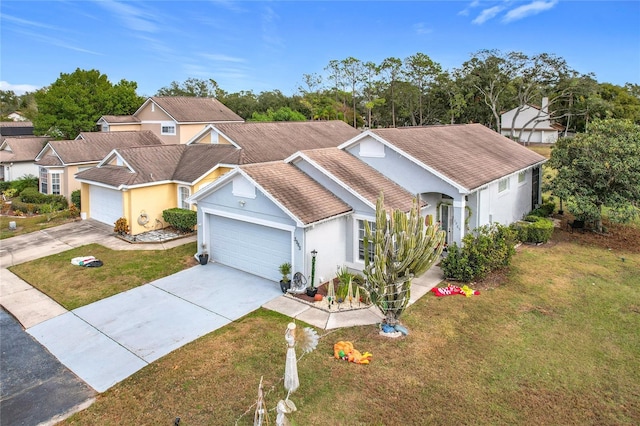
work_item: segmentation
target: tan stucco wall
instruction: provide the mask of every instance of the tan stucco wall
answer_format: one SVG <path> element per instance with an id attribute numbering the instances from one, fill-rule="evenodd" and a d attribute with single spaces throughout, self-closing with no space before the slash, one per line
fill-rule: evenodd
<path id="1" fill-rule="evenodd" d="M 211 173 L 201 180 L 197 182 L 198 183 L 191 188 L 191 193 L 192 195 L 203 188 L 210 183 L 214 181 L 224 174 L 231 170 L 231 168 L 220 167 Z"/>
<path id="2" fill-rule="evenodd" d="M 208 124 L 204 124 L 200 123 L 198 124 L 183 124 L 179 125 L 179 139 L 181 144 L 185 144 L 191 139 L 198 133 L 202 131 Z"/>
<path id="3" fill-rule="evenodd" d="M 109 124 L 109 131 L 111 132 L 126 131 L 140 131 L 141 129 L 141 124 L 133 124 L 119 125 L 115 125 L 111 124 L 110 126 Z"/>
<path id="4" fill-rule="evenodd" d="M 81 215 L 83 212 L 88 219 L 90 215 L 90 207 L 89 184 L 85 183 L 81 183 L 81 189 L 80 187 L 81 193 L 81 211 L 80 209 Z"/>

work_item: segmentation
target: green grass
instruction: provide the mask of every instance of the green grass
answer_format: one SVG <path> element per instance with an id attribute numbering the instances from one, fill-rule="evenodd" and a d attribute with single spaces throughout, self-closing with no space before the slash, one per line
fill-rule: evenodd
<path id="1" fill-rule="evenodd" d="M 347 328 L 323 334 L 318 349 L 302 358 L 298 364 L 301 386 L 291 397 L 299 410 L 289 417 L 296 425 L 356 425 L 466 424 L 483 425 L 543 424 L 640 425 L 640 274 L 640 254 L 619 252 L 566 242 L 556 242 L 538 247 L 524 246 L 515 257 L 505 282 L 469 298 L 458 296 L 436 298 L 428 294 L 408 309 L 401 321 L 411 330 L 408 337 L 397 340 L 380 337 L 375 326 Z M 289 318 L 261 309 L 187 345 L 153 363 L 100 396 L 91 407 L 67 420 L 64 424 L 170 424 L 175 417 L 182 417 L 181 425 L 251 425 L 258 383 L 263 376 L 267 407 L 271 409 L 285 394 L 282 384 L 286 347 L 283 335 Z M 358 350 L 373 352 L 373 362 L 365 367 L 333 359 L 332 345 L 339 340 L 350 340 Z M 270 410 L 271 424 L 275 422 L 275 413 Z"/>
<path id="2" fill-rule="evenodd" d="M 33 232 L 67 223 L 73 220 L 68 218 L 68 215 L 62 213 L 56 217 L 50 218 L 45 215 L 31 216 L 27 217 L 7 216 L 0 216 L 0 239 L 9 238 L 15 236 Z M 9 222 L 16 222 L 17 230 L 9 230 Z"/>
<path id="3" fill-rule="evenodd" d="M 177 272 L 195 264 L 193 254 L 198 250 L 194 242 L 171 249 L 159 251 L 114 251 L 97 244 L 87 245 L 64 252 L 14 266 L 9 268 L 12 272 L 56 301 L 67 309 L 71 310 Z M 98 268 L 90 268 L 75 266 L 70 263 L 71 258 L 91 255 L 103 261 L 104 265 Z"/>

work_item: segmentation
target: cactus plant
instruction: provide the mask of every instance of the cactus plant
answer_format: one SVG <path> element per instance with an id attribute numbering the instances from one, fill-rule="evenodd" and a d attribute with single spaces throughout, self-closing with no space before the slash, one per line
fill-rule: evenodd
<path id="1" fill-rule="evenodd" d="M 420 203 L 419 196 L 414 199 L 412 207 L 408 215 L 403 211 L 395 210 L 388 214 L 384 207 L 384 199 L 382 193 L 377 200 L 376 211 L 376 228 L 372 231 L 365 221 L 364 253 L 369 253 L 369 245 L 373 246 L 373 258 L 365 257 L 364 275 L 367 279 L 365 286 L 371 300 L 383 313 L 387 324 L 394 326 L 409 303 L 411 280 L 423 274 L 438 260 L 444 246 L 445 232 L 440 230 L 438 225 L 425 225 L 424 220 L 419 213 Z"/>

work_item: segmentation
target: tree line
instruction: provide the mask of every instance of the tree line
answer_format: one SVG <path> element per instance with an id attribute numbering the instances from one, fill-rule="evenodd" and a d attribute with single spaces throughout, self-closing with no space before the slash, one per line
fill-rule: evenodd
<path id="1" fill-rule="evenodd" d="M 582 74 L 571 68 L 563 58 L 547 53 L 528 55 L 521 52 L 503 52 L 496 50 L 479 50 L 458 68 L 447 70 L 424 53 L 417 53 L 402 59 L 390 56 L 379 63 L 363 61 L 353 57 L 330 61 L 321 73 L 304 74 L 298 92 L 288 97 L 279 90 L 264 91 L 257 94 L 250 90 L 230 93 L 219 87 L 215 80 L 190 78 L 182 82 L 173 82 L 157 91 L 157 96 L 188 96 L 215 97 L 246 120 L 264 121 L 311 120 L 342 120 L 358 128 L 414 126 L 439 124 L 480 123 L 497 131 L 501 130 L 500 116 L 502 112 L 528 105 L 541 106 L 542 98 L 548 98 L 548 111 L 555 122 L 563 126 L 566 133 L 583 132 L 589 123 L 597 118 L 627 119 L 640 125 L 640 84 L 628 83 L 624 86 L 598 82 L 593 74 Z M 73 139 L 80 131 L 94 130 L 97 119 L 102 115 L 132 114 L 143 102 L 136 92 L 138 83 L 124 80 L 112 85 L 105 75 L 96 70 L 87 71 L 78 69 L 74 73 L 64 74 L 48 87 L 18 97 L 12 91 L 0 91 L 0 117 L 18 110 L 34 122 L 35 133 Z"/>

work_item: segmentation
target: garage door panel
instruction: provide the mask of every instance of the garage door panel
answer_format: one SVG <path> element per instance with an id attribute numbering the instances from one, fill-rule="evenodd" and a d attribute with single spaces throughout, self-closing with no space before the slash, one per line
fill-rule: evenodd
<path id="1" fill-rule="evenodd" d="M 100 222 L 112 225 L 121 217 L 123 216 L 122 197 L 122 193 L 116 190 L 92 185 L 90 188 L 90 217 Z"/>
<path id="2" fill-rule="evenodd" d="M 278 271 L 278 266 L 284 262 L 291 262 L 291 232 L 238 220 L 211 215 L 209 221 L 211 252 L 212 260 L 277 282 L 281 277 Z"/>

